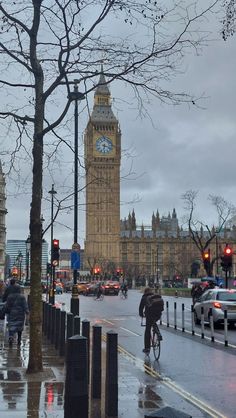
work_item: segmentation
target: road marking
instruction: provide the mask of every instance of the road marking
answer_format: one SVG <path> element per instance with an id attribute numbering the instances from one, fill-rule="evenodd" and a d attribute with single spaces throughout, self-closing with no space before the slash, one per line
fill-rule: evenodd
<path id="1" fill-rule="evenodd" d="M 146 373 L 147 373 L 152 377 L 159 379 L 161 383 L 170 389 L 174 391 L 180 396 L 188 401 L 198 408 L 206 413 L 213 418 L 227 418 L 227 417 L 203 401 L 193 395 L 178 385 L 173 381 L 169 378 L 163 377 L 158 372 L 148 365 L 142 362 L 144 360 L 139 359 L 119 345 L 118 346 L 118 352 L 122 355 L 126 356 L 130 360 L 136 364 L 136 366 L 142 369 L 142 371 L 144 367 Z"/>
<path id="2" fill-rule="evenodd" d="M 114 323 L 109 321 L 105 319 L 102 319 L 102 321 L 112 325 L 114 325 Z"/>
<path id="3" fill-rule="evenodd" d="M 132 334 L 136 336 L 141 336 L 141 334 L 138 334 L 128 329 L 121 327 L 119 328 L 121 329 Z"/>

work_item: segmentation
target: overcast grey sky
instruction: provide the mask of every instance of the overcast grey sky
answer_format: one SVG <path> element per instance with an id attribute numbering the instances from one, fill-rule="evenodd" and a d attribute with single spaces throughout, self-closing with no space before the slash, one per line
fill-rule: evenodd
<path id="1" fill-rule="evenodd" d="M 199 190 L 199 205 L 196 214 L 208 224 L 218 223 L 216 215 L 206 198 L 210 194 L 220 195 L 236 205 L 236 195 L 235 191 L 236 177 L 235 159 L 236 151 L 236 120 L 235 116 L 236 104 L 236 37 L 231 38 L 224 42 L 220 37 L 220 22 L 214 17 L 207 23 L 213 31 L 214 40 L 202 52 L 201 56 L 195 56 L 193 52 L 184 58 L 183 65 L 183 72 L 170 81 L 168 88 L 193 93 L 197 96 L 204 96 L 198 105 L 171 106 L 162 104 L 156 99 L 151 99 L 148 109 L 149 117 L 139 117 L 137 107 L 128 88 L 124 88 L 116 81 L 110 87 L 113 103 L 113 110 L 120 122 L 122 134 L 121 203 L 121 217 L 127 216 L 134 207 L 138 224 L 150 225 L 152 213 L 158 209 L 161 216 L 166 215 L 175 207 L 181 224 L 184 213 L 184 205 L 180 195 L 190 189 Z M 28 180 L 20 186 L 13 172 L 7 179 L 7 239 L 26 239 L 28 234 L 29 214 L 31 195 L 31 180 L 29 171 Z M 50 176 L 45 171 L 44 184 L 44 198 L 49 198 L 48 192 L 54 182 L 58 198 L 65 182 L 73 183 L 73 156 L 69 153 L 61 157 L 62 163 L 60 171 L 55 164 Z M 73 212 L 60 214 L 55 224 L 54 236 L 59 239 L 61 248 L 71 247 L 73 240 Z M 79 236 L 82 247 L 85 234 L 84 214 L 85 210 L 83 193 L 80 193 L 79 224 Z M 80 156 L 83 152 L 83 134 L 88 118 L 88 113 L 85 108 L 79 117 Z M 46 226 L 50 219 L 50 201 L 43 201 L 43 214 Z M 72 108 L 70 121 L 73 141 L 73 110 Z M 93 93 L 88 99 L 92 107 Z M 46 239 L 50 241 L 50 234 L 46 233 Z M 80 109 L 84 108 L 82 103 Z"/>

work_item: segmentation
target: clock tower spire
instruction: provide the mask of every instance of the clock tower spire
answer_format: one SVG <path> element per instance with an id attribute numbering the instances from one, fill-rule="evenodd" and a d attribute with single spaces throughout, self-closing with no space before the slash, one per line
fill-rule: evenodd
<path id="1" fill-rule="evenodd" d="M 104 273 L 109 273 L 109 266 L 113 265 L 118 266 L 119 262 L 120 228 L 120 170 L 121 148 L 121 134 L 118 121 L 113 113 L 111 103 L 111 96 L 102 67 L 98 85 L 95 91 L 93 109 L 86 129 L 84 141 L 85 153 L 86 183 L 86 229 L 85 252 L 84 262 L 87 268 L 100 267 Z"/>

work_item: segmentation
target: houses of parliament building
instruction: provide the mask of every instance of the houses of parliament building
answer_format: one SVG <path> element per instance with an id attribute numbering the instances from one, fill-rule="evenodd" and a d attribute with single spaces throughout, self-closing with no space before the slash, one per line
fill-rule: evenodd
<path id="1" fill-rule="evenodd" d="M 94 96 L 94 105 L 86 128 L 84 140 L 84 147 L 86 175 L 86 234 L 84 250 L 84 268 L 91 269 L 98 268 L 103 274 L 121 270 L 125 277 L 157 277 L 162 280 L 175 280 L 205 274 L 202 264 L 201 255 L 191 238 L 188 230 L 183 230 L 179 225 L 176 210 L 172 209 L 168 216 L 161 216 L 157 209 L 150 217 L 150 225 L 139 225 L 134 210 L 124 219 L 120 220 L 120 175 L 121 153 L 121 131 L 119 123 L 112 110 L 111 95 L 102 70 Z M 235 245 L 236 241 L 236 233 L 235 228 L 229 230 L 226 228 L 217 235 L 217 241 L 213 240 L 210 247 L 212 258 L 218 253 L 226 242 Z M 208 231 L 201 231 L 203 237 Z"/>

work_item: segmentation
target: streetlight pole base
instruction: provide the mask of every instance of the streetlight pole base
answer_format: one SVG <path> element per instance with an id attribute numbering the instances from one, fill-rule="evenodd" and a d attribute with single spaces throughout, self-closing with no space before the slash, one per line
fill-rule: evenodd
<path id="1" fill-rule="evenodd" d="M 75 315 L 79 316 L 79 298 L 78 289 L 76 284 L 74 284 L 72 288 L 72 292 L 71 303 L 70 310 L 73 315 Z"/>

